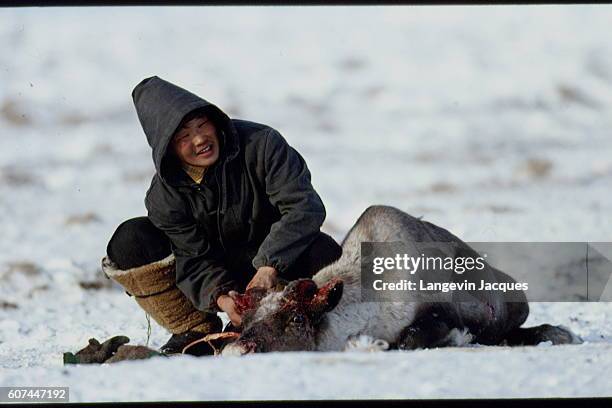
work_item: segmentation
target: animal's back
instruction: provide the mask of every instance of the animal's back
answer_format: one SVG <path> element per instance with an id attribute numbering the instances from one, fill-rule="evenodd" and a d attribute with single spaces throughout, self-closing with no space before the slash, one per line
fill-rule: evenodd
<path id="1" fill-rule="evenodd" d="M 462 242 L 461 240 L 446 230 L 412 216 L 394 207 L 379 205 L 375 205 L 367 208 L 348 232 L 342 243 L 342 255 L 339 260 L 318 272 L 313 278 L 317 284 L 321 285 L 335 277 L 345 279 L 345 285 L 359 284 L 360 276 L 360 250 L 362 242 L 428 242 L 432 241 L 439 242 Z"/>

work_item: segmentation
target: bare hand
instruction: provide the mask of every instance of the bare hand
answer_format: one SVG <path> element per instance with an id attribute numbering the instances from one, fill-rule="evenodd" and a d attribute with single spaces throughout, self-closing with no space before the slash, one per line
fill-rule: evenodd
<path id="1" fill-rule="evenodd" d="M 231 322 L 234 327 L 239 327 L 242 321 L 241 316 L 238 312 L 236 306 L 232 297 L 228 295 L 222 295 L 217 298 L 217 304 L 220 309 L 227 314 Z"/>
<path id="2" fill-rule="evenodd" d="M 258 269 L 257 272 L 246 287 L 246 290 L 256 287 L 260 287 L 262 288 L 269 289 L 275 286 L 277 282 L 277 272 L 275 268 L 268 266 L 263 266 Z"/>

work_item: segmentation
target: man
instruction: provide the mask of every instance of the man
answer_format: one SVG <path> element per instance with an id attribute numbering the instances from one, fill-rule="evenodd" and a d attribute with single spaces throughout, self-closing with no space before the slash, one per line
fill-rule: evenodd
<path id="1" fill-rule="evenodd" d="M 150 266 L 168 257 L 170 248 L 175 260 L 175 280 L 177 288 L 203 316 L 195 332 L 180 325 L 166 327 L 175 334 L 161 350 L 168 353 L 177 352 L 187 343 L 220 327 L 216 311 L 226 312 L 234 326 L 238 327 L 242 321 L 233 301 L 233 294 L 254 287 L 272 288 L 278 281 L 308 277 L 340 257 L 341 247 L 320 229 L 326 215 L 323 203 L 311 184 L 310 173 L 304 160 L 277 131 L 265 125 L 243 120 L 231 119 L 215 105 L 161 78 L 151 76 L 138 84 L 132 94 L 139 119 L 152 150 L 156 171 L 145 199 L 148 216 L 125 221 L 116 231 L 108 245 L 107 254 L 113 265 L 112 277 L 126 276 L 125 271 L 137 272 L 147 264 L 149 276 L 139 279 L 156 280 Z M 167 295 L 173 291 L 160 283 L 159 288 L 137 296 L 140 306 L 150 297 Z M 158 321 L 177 321 L 174 317 L 157 318 L 164 305 L 148 306 L 148 312 Z M 136 285 L 133 279 L 136 274 L 130 273 L 130 284 Z M 194 316 L 191 310 L 185 315 Z"/>

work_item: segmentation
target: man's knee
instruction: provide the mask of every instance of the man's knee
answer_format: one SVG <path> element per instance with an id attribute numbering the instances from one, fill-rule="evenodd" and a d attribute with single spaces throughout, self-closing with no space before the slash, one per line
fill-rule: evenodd
<path id="1" fill-rule="evenodd" d="M 137 217 L 127 220 L 119 225 L 109 241 L 107 248 L 107 255 L 120 269 L 124 270 L 140 266 L 161 260 L 171 254 L 171 247 L 170 242 L 166 235 L 152 224 L 148 217 Z"/>
<path id="2" fill-rule="evenodd" d="M 313 242 L 297 260 L 294 266 L 288 272 L 288 278 L 292 280 L 300 278 L 307 278 L 311 277 L 320 270 L 339 259 L 342 254 L 342 248 L 332 237 L 320 231 Z"/>
<path id="3" fill-rule="evenodd" d="M 315 272 L 332 263 L 339 259 L 342 254 L 342 248 L 332 237 L 325 233 L 320 232 L 315 240 L 308 250 L 315 261 L 317 269 Z"/>

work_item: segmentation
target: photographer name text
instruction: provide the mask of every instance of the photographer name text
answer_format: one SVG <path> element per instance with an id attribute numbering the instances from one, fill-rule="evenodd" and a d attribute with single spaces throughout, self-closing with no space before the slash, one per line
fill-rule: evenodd
<path id="1" fill-rule="evenodd" d="M 422 254 L 418 258 L 404 254 L 398 254 L 393 257 L 379 257 L 373 258 L 372 271 L 376 276 L 391 271 L 404 271 L 411 275 L 424 271 L 448 271 L 460 275 L 472 271 L 483 271 L 486 267 L 484 257 L 433 257 Z M 476 281 L 470 281 L 466 279 L 461 282 L 432 282 L 419 279 L 415 281 L 406 279 L 402 279 L 392 282 L 387 282 L 382 279 L 377 279 L 372 282 L 372 286 L 375 291 L 418 291 L 437 292 L 466 291 L 528 291 L 528 282 L 490 282 L 484 279 Z"/>

